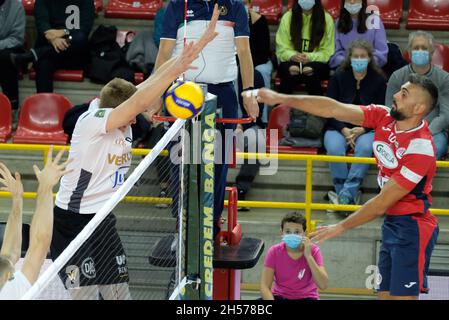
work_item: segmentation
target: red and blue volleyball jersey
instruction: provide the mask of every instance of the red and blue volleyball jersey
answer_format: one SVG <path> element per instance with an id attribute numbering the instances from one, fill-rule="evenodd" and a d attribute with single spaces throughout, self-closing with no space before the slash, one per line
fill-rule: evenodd
<path id="1" fill-rule="evenodd" d="M 378 176 L 378 183 L 381 188 L 391 179 L 411 192 L 386 211 L 387 215 L 406 215 L 420 213 L 427 213 L 432 202 L 431 194 L 432 188 L 432 180 L 436 173 L 436 150 L 431 133 L 425 120 L 416 128 L 405 131 L 398 131 L 396 125 L 396 121 L 390 116 L 388 107 L 373 105 L 361 107 L 364 113 L 364 118 L 363 127 L 371 128 L 375 130 L 375 136 L 373 145 L 373 149 L 379 171 Z"/>
<path id="2" fill-rule="evenodd" d="M 191 69 L 186 72 L 186 79 L 191 81 L 215 84 L 234 81 L 237 77 L 237 68 L 235 38 L 249 38 L 250 33 L 248 19 L 248 15 L 241 0 L 217 0 L 213 1 L 197 0 L 189 0 L 186 15 L 188 25 L 184 26 L 185 4 L 184 0 L 171 0 L 168 5 L 164 17 L 164 23 L 161 36 L 161 40 L 174 40 L 176 41 L 172 56 L 178 56 L 182 51 L 184 44 L 184 31 L 185 31 L 187 42 L 198 40 L 202 36 L 210 21 L 212 16 L 215 3 L 217 3 L 219 8 L 220 14 L 216 27 L 217 37 L 204 48 L 200 55 L 192 64 L 196 69 Z"/>

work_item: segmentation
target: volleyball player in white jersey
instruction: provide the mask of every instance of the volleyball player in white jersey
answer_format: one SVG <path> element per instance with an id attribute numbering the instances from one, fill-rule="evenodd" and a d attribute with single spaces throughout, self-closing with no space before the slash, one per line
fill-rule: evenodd
<path id="1" fill-rule="evenodd" d="M 211 23 L 197 43 L 187 44 L 181 55 L 166 62 L 152 76 L 139 86 L 137 91 L 126 101 L 115 108 L 103 108 L 87 111 L 78 118 L 72 137 L 69 159 L 75 159 L 67 168 L 73 171 L 63 177 L 56 198 L 54 213 L 54 230 L 51 248 L 52 260 L 56 259 L 118 188 L 123 182 L 131 163 L 131 152 L 132 136 L 130 126 L 138 114 L 158 108 L 161 95 L 180 74 L 191 68 L 191 64 L 207 44 L 216 37 L 215 27 L 219 13 L 216 5 Z M 129 279 L 125 252 L 115 226 L 115 216 L 111 213 L 100 225 L 60 272 L 60 276 L 74 299 L 97 299 L 99 292 L 103 299 L 131 299 L 128 285 Z"/>

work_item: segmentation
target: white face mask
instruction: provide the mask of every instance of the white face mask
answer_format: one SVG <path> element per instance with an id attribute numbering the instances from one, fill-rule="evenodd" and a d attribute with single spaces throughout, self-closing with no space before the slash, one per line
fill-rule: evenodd
<path id="1" fill-rule="evenodd" d="M 362 8 L 362 3 L 358 3 L 354 4 L 345 3 L 344 7 L 351 15 L 355 15 L 359 13 Z"/>

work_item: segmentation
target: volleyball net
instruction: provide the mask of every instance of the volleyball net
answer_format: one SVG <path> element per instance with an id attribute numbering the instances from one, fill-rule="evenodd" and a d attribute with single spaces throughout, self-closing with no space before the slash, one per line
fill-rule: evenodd
<path id="1" fill-rule="evenodd" d="M 150 153 L 142 159 L 134 155 L 130 176 L 125 179 L 119 175 L 111 178 L 121 185 L 118 189 L 53 263 L 48 262 L 37 281 L 22 299 L 170 299 L 212 299 L 212 259 L 213 187 L 213 172 L 216 98 L 209 94 L 199 120 L 192 122 L 178 119 L 174 123 L 162 122 L 154 128 L 160 134 Z M 201 164 L 187 164 L 193 150 L 189 147 L 198 142 L 203 153 Z M 212 176 L 205 177 L 206 169 Z M 192 135 L 194 125 L 197 133 Z"/>

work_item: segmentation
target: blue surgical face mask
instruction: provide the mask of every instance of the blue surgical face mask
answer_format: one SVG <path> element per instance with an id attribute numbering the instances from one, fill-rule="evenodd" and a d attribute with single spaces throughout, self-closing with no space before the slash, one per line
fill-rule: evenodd
<path id="1" fill-rule="evenodd" d="M 298 4 L 300 5 L 303 10 L 307 11 L 311 10 L 314 6 L 315 4 L 315 0 L 298 0 Z"/>
<path id="2" fill-rule="evenodd" d="M 412 50 L 412 54 L 411 57 L 412 63 L 419 67 L 422 67 L 428 65 L 430 61 L 430 56 L 429 51 L 423 50 Z"/>
<path id="3" fill-rule="evenodd" d="M 297 249 L 300 245 L 302 241 L 302 236 L 295 234 L 286 234 L 284 235 L 283 236 L 282 241 L 286 243 L 287 247 L 291 249 Z"/>
<path id="4" fill-rule="evenodd" d="M 358 3 L 354 4 L 345 3 L 344 8 L 352 15 L 358 14 L 362 8 L 362 3 Z"/>
<path id="5" fill-rule="evenodd" d="M 352 58 L 351 61 L 351 65 L 354 71 L 358 73 L 362 73 L 366 71 L 368 67 L 369 63 L 369 59 L 365 58 Z"/>

